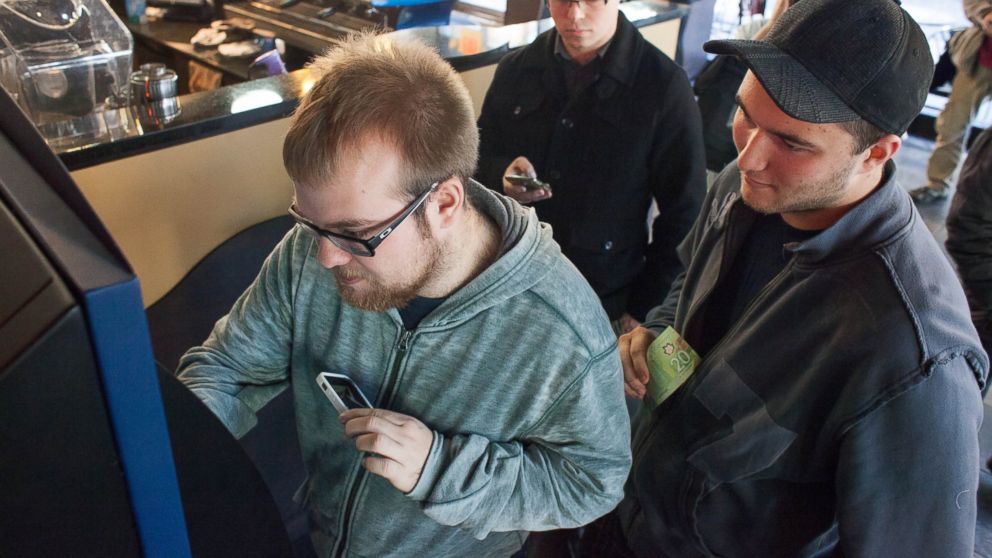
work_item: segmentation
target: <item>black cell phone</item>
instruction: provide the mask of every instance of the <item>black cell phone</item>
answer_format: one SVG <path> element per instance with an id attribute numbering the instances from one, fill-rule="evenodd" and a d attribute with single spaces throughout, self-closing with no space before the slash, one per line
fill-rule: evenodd
<path id="1" fill-rule="evenodd" d="M 551 188 L 550 184 L 542 181 L 533 176 L 510 174 L 505 176 L 505 179 L 513 185 L 521 186 L 528 190 L 535 190 L 542 189 L 550 192 Z"/>
<path id="2" fill-rule="evenodd" d="M 372 408 L 371 404 L 354 381 L 348 375 L 326 372 L 320 372 L 316 378 L 316 382 L 339 414 L 349 409 L 362 408 Z"/>

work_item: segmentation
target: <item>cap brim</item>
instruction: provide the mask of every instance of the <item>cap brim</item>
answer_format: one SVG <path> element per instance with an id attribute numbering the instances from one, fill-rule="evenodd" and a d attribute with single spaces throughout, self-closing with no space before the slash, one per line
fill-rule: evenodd
<path id="1" fill-rule="evenodd" d="M 705 52 L 735 56 L 748 66 L 780 109 L 793 118 L 812 123 L 831 123 L 852 121 L 862 118 L 801 64 L 785 52 L 769 42 L 748 40 L 712 40 L 703 45 Z"/>

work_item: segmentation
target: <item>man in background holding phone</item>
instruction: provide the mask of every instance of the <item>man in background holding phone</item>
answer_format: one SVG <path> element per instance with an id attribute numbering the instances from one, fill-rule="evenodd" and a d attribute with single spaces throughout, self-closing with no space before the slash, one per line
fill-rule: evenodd
<path id="1" fill-rule="evenodd" d="M 718 556 L 748 558 L 760 556 L 971 557 L 974 553 L 979 465 L 978 431 L 984 413 L 980 389 L 987 381 L 988 361 L 970 321 L 967 302 L 951 267 L 900 183 L 892 158 L 926 99 L 934 66 L 926 38 L 918 24 L 894 0 L 802 0 L 789 8 L 761 41 L 709 41 L 703 48 L 712 53 L 737 56 L 749 69 L 738 91 L 733 136 L 739 155 L 715 180 L 695 226 L 679 250 L 686 267 L 663 306 L 653 311 L 646 325 L 620 339 L 628 394 L 644 398 L 650 411 L 636 426 L 632 472 L 619 509 L 588 529 L 587 556 L 652 557 Z M 666 367 L 648 364 L 674 331 L 682 336 L 670 345 L 693 348 L 675 384 L 659 373 Z"/>
<path id="2" fill-rule="evenodd" d="M 502 58 L 479 117 L 481 140 L 478 179 L 486 186 L 502 191 L 522 203 L 532 203 L 541 220 L 549 223 L 566 256 L 577 266 L 595 290 L 618 333 L 634 328 L 650 308 L 660 304 L 681 267 L 675 249 L 692 225 L 705 191 L 705 159 L 699 111 L 684 71 L 646 40 L 619 10 L 619 0 L 547 0 L 555 26 L 527 46 Z M 509 175 L 535 176 L 551 188 L 528 188 L 505 178 Z M 653 199 L 660 210 L 653 222 L 650 244 L 647 220 Z"/>
<path id="3" fill-rule="evenodd" d="M 434 51 L 418 43 L 394 43 L 383 37 L 359 36 L 347 39 L 311 65 L 318 81 L 301 101 L 284 144 L 283 157 L 296 192 L 290 212 L 298 223 L 273 250 L 256 279 L 200 347 L 192 348 L 180 361 L 179 376 L 238 437 L 255 425 L 257 411 L 287 386 L 293 390 L 300 444 L 309 476 L 300 493 L 311 518 L 312 538 L 319 556 L 509 556 L 519 549 L 527 531 L 582 525 L 611 510 L 620 499 L 630 460 L 629 427 L 616 340 L 595 295 L 532 212 L 470 180 L 476 164 L 478 137 L 471 101 L 461 79 Z M 324 395 L 318 376 L 352 400 L 362 392 L 375 408 L 338 411 Z"/>

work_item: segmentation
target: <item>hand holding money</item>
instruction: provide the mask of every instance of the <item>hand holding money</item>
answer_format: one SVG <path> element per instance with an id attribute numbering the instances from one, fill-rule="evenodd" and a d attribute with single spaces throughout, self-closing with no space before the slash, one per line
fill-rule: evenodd
<path id="1" fill-rule="evenodd" d="M 625 394 L 631 398 L 641 399 L 647 394 L 647 387 L 650 377 L 646 356 L 648 348 L 658 335 L 653 331 L 642 327 L 638 327 L 618 338 L 618 346 L 623 366 Z"/>
<path id="2" fill-rule="evenodd" d="M 700 357 L 692 348 L 672 327 L 668 327 L 652 342 L 647 351 L 647 363 L 650 374 L 650 380 L 647 385 L 647 391 L 650 399 L 647 403 L 653 407 L 659 405 L 674 393 L 694 372 L 700 361 Z"/>

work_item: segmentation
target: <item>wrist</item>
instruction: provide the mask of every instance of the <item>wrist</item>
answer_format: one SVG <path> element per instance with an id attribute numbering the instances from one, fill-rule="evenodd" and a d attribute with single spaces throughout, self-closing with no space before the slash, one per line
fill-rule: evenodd
<path id="1" fill-rule="evenodd" d="M 430 494 L 437 479 L 440 475 L 440 464 L 444 442 L 444 436 L 436 431 L 432 431 L 433 438 L 425 461 L 421 469 L 420 475 L 416 483 L 412 489 L 404 494 L 409 498 L 416 501 L 422 501 Z"/>

